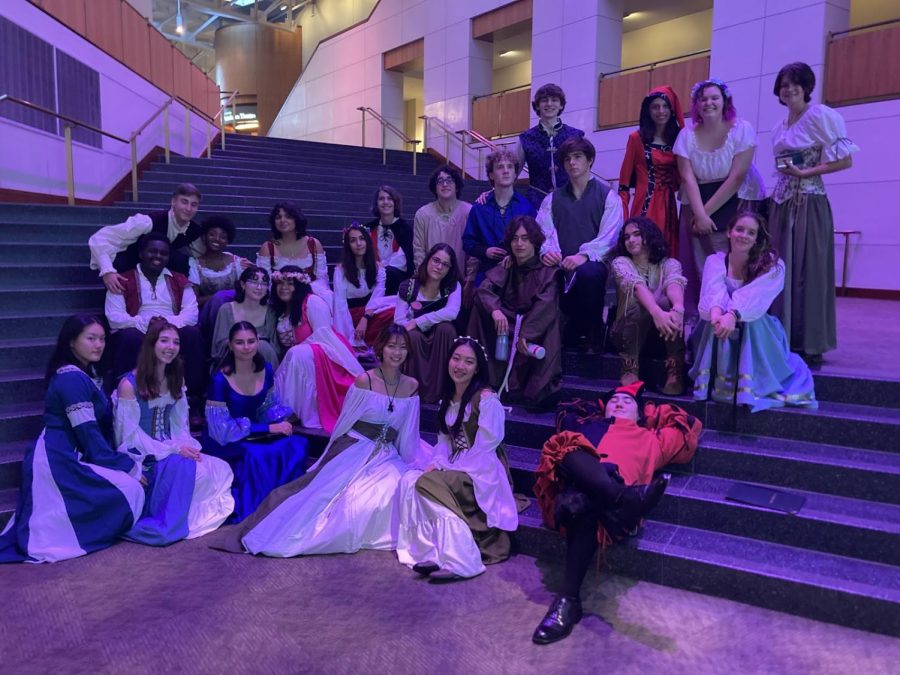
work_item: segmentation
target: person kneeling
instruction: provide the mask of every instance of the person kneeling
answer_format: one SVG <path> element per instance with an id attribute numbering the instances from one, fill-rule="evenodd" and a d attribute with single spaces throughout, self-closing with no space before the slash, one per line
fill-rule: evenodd
<path id="1" fill-rule="evenodd" d="M 498 397 L 487 385 L 487 356 L 481 344 L 469 337 L 460 337 L 455 342 L 446 367 L 449 376 L 439 411 L 439 433 L 436 446 L 416 459 L 420 469 L 405 474 L 400 485 L 400 524 L 397 550 L 399 561 L 435 582 L 474 577 L 485 571 L 485 565 L 505 561 L 510 555 L 510 533 L 518 527 L 517 510 L 506 460 L 501 444 L 504 436 L 505 414 Z"/>
<path id="2" fill-rule="evenodd" d="M 234 509 L 234 500 L 231 494 L 232 472 L 226 461 L 201 453 L 201 445 L 190 433 L 178 328 L 161 320 L 151 322 L 139 353 L 137 368 L 122 379 L 114 396 L 116 437 L 120 450 L 142 464 L 143 474 L 149 486 L 141 519 L 123 536 L 129 540 L 151 545 L 165 545 L 207 534 L 222 525 Z"/>
<path id="3" fill-rule="evenodd" d="M 667 486 L 668 474 L 653 479 L 653 472 L 672 462 L 685 464 L 694 456 L 702 426 L 699 420 L 674 405 L 640 405 L 644 383 L 639 381 L 627 386 L 620 386 L 610 392 L 602 412 L 604 420 L 585 424 L 579 418 L 575 427 L 584 433 L 562 430 L 544 444 L 534 489 L 546 524 L 554 528 L 564 528 L 567 543 L 563 586 L 531 638 L 538 644 L 547 644 L 565 638 L 582 617 L 580 588 L 600 541 L 618 540 L 634 532 L 642 520 L 659 502 Z"/>

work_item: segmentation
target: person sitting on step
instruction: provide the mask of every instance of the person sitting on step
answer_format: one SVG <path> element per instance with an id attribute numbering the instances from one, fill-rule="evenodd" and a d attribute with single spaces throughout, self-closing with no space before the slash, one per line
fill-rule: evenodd
<path id="1" fill-rule="evenodd" d="M 560 431 L 543 445 L 534 491 L 546 524 L 552 528 L 563 528 L 567 543 L 562 587 L 532 637 L 535 644 L 548 644 L 566 638 L 582 617 L 580 589 L 600 541 L 607 545 L 635 531 L 643 518 L 658 504 L 667 487 L 669 476 L 665 474 L 654 479 L 654 472 L 670 463 L 689 463 L 696 450 L 703 425 L 698 419 L 674 405 L 642 404 L 643 383 L 638 381 L 628 386 L 620 386 L 608 393 L 598 415 L 592 419 L 577 419 L 573 430 Z"/>
<path id="2" fill-rule="evenodd" d="M 666 353 L 666 380 L 660 392 L 669 395 L 678 395 L 684 391 L 683 377 L 685 348 L 683 334 L 685 277 L 677 260 L 667 257 L 667 245 L 661 230 L 647 217 L 638 216 L 626 219 L 615 248 L 608 256 L 617 290 L 617 310 L 611 333 L 612 340 L 619 352 L 621 361 L 621 382 L 624 386 L 639 380 L 639 356 L 656 336 L 662 339 Z"/>
<path id="3" fill-rule="evenodd" d="M 294 203 L 286 201 L 275 203 L 268 218 L 273 237 L 261 245 L 257 255 L 256 265 L 264 270 L 270 275 L 288 265 L 298 267 L 309 276 L 314 292 L 330 305 L 333 301 L 328 279 L 326 254 L 320 241 L 307 233 L 308 220 L 299 208 Z"/>
<path id="4" fill-rule="evenodd" d="M 478 274 L 474 281 L 475 287 L 479 285 L 487 272 L 510 254 L 504 246 L 504 237 L 508 225 L 516 216 L 524 215 L 532 217 L 536 216 L 536 210 L 529 200 L 516 192 L 513 187 L 521 167 L 518 157 L 511 150 L 501 149 L 489 154 L 486 159 L 486 171 L 493 189 L 478 199 L 470 211 L 463 236 L 463 245 L 467 254 L 478 260 Z"/>
<path id="5" fill-rule="evenodd" d="M 170 269 L 185 276 L 189 276 L 189 260 L 204 253 L 205 247 L 201 237 L 201 227 L 192 219 L 196 216 L 201 200 L 201 193 L 193 184 L 184 183 L 177 186 L 173 193 L 169 210 L 152 212 L 147 215 L 138 213 L 119 224 L 103 227 L 91 236 L 88 242 L 91 254 L 90 267 L 99 271 L 108 291 L 115 294 L 123 293 L 125 282 L 121 274 L 132 269 L 138 265 L 138 240 L 140 236 L 152 232 L 163 235 L 170 244 Z"/>
<path id="6" fill-rule="evenodd" d="M 148 485 L 144 509 L 140 519 L 123 537 L 132 541 L 155 546 L 165 546 L 181 540 L 203 536 L 222 525 L 235 508 L 231 489 L 233 474 L 228 464 L 219 458 L 203 454 L 200 442 L 191 435 L 189 424 L 189 408 L 185 391 L 178 328 L 163 320 L 152 322 L 143 341 L 136 369 L 122 378 L 113 397 L 115 430 L 119 450 L 141 464 L 142 473 Z"/>
<path id="7" fill-rule="evenodd" d="M 107 291 L 105 303 L 105 313 L 113 332 L 113 373 L 118 378 L 131 371 L 135 366 L 144 337 L 153 319 L 163 319 L 179 328 L 182 354 L 185 362 L 185 377 L 188 393 L 193 398 L 203 396 L 207 380 L 206 357 L 200 332 L 198 326 L 198 307 L 195 294 L 188 278 L 168 268 L 170 244 L 165 235 L 153 232 L 141 236 L 138 242 L 139 262 L 137 267 L 120 275 L 122 292 Z"/>
<path id="8" fill-rule="evenodd" d="M 212 358 L 217 361 L 228 353 L 228 336 L 232 326 L 239 321 L 248 321 L 256 327 L 259 340 L 258 351 L 266 362 L 277 368 L 279 360 L 276 338 L 277 316 L 272 306 L 270 295 L 270 275 L 261 267 L 251 266 L 242 271 L 234 287 L 235 295 L 234 300 L 223 304 L 218 313 L 212 337 Z"/>
<path id="9" fill-rule="evenodd" d="M 714 400 L 750 406 L 752 412 L 788 405 L 817 408 L 813 378 L 808 366 L 799 355 L 791 352 L 782 322 L 767 312 L 784 287 L 785 273 L 784 263 L 771 246 L 765 219 L 755 212 L 739 212 L 728 224 L 726 233 L 728 250 L 709 255 L 704 266 L 699 305 L 700 323 L 697 328 L 699 338 L 695 351 L 696 357 L 689 374 L 694 383 L 694 399 L 706 400 L 711 392 Z"/>
<path id="10" fill-rule="evenodd" d="M 379 185 L 374 194 L 371 213 L 376 218 L 367 224 L 377 260 L 385 268 L 386 276 L 385 294 L 389 296 L 396 295 L 401 282 L 412 277 L 414 273 L 413 231 L 411 226 L 401 215 L 402 197 L 396 189 L 388 185 Z"/>
<path id="11" fill-rule="evenodd" d="M 603 309 L 608 271 L 603 258 L 615 243 L 622 226 L 623 216 L 621 202 L 617 194 L 605 180 L 593 178 L 591 170 L 595 157 L 594 145 L 585 138 L 577 137 L 566 141 L 559 147 L 558 156 L 569 177 L 569 182 L 564 186 L 556 189 L 544 199 L 536 219 L 547 239 L 541 249 L 542 262 L 549 266 L 560 266 L 566 274 L 566 285 L 572 289 L 563 296 L 561 306 L 570 323 L 565 332 L 590 353 L 595 353 L 600 346 L 603 324 Z"/>
<path id="12" fill-rule="evenodd" d="M 501 563 L 510 556 L 510 533 L 518 528 L 517 507 L 505 454 L 502 447 L 506 416 L 498 395 L 488 386 L 487 353 L 477 340 L 464 336 L 457 339 L 445 367 L 448 374 L 438 415 L 439 432 L 437 442 L 433 447 L 424 442 L 414 470 L 404 473 L 399 486 L 399 532 L 397 550 L 399 561 L 436 583 L 474 577 L 485 571 L 485 564 Z"/>
<path id="13" fill-rule="evenodd" d="M 508 375 L 508 389 L 510 394 L 532 405 L 552 404 L 562 385 L 562 350 L 559 315 L 559 299 L 561 291 L 561 272 L 556 268 L 542 265 L 537 253 L 544 241 L 544 235 L 532 216 L 520 215 L 509 221 L 501 243 L 512 252 L 509 264 L 498 265 L 489 271 L 477 290 L 468 332 L 489 349 L 487 382 L 499 389 Z M 507 345 L 504 356 L 502 345 L 503 339 Z M 501 343 L 500 354 L 497 348 L 498 339 Z"/>
<path id="14" fill-rule="evenodd" d="M 333 275 L 334 301 L 334 328 L 358 349 L 373 345 L 383 329 L 393 321 L 394 308 L 396 304 L 396 296 L 385 296 L 386 274 L 384 267 L 376 262 L 374 247 L 364 226 L 355 222 L 343 231 L 342 263 L 335 267 Z"/>

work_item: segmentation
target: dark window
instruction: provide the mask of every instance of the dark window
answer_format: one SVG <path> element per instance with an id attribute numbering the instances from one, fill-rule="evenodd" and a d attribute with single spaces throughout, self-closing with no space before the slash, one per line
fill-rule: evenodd
<path id="1" fill-rule="evenodd" d="M 0 16 L 0 94 L 7 94 L 44 107 L 51 110 L 56 110 L 54 79 L 54 63 L 52 46 L 4 18 Z M 56 118 L 11 102 L 0 103 L 0 116 L 53 133 L 57 131 Z"/>
<path id="2" fill-rule="evenodd" d="M 74 119 L 99 128 L 101 123 L 100 108 L 99 74 L 94 70 L 62 52 L 57 50 L 56 54 L 57 74 L 58 112 Z M 102 144 L 101 135 L 83 127 L 73 125 L 72 134 L 73 140 L 99 148 Z M 64 121 L 60 119 L 59 134 L 64 135 Z"/>

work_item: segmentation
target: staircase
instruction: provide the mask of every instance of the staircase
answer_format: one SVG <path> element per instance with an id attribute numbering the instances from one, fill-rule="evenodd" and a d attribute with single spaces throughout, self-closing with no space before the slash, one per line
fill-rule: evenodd
<path id="1" fill-rule="evenodd" d="M 815 377 L 819 411 L 785 409 L 758 413 L 738 412 L 734 429 L 728 406 L 669 397 L 705 422 L 700 446 L 691 464 L 671 467 L 674 475 L 668 492 L 639 535 L 610 550 L 606 563 L 616 573 L 866 630 L 900 635 L 900 382 L 819 375 Z M 62 320 L 75 310 L 101 310 L 104 292 L 95 272 L 89 270 L 86 240 L 101 225 L 120 222 L 133 212 L 166 206 L 175 183 L 193 181 L 203 193 L 202 214 L 229 213 L 239 229 L 234 251 L 253 259 L 258 245 L 270 235 L 266 216 L 275 200 L 296 200 L 310 220 L 309 232 L 322 241 L 331 264 L 339 259 L 341 229 L 353 219 L 367 221 L 376 184 L 393 184 L 404 197 L 403 215 L 411 221 L 415 209 L 432 199 L 426 181 L 436 164 L 430 157 L 420 157 L 419 176 L 412 177 L 409 153 L 389 152 L 387 166 L 381 166 L 381 151 L 286 140 L 228 136 L 226 151 L 216 150 L 211 159 L 173 159 L 169 166 L 158 162 L 145 172 L 139 186 L 140 202 L 107 207 L 0 206 L 0 524 L 6 521 L 14 508 L 23 453 L 41 431 L 43 369 Z M 515 407 L 508 419 L 506 437 L 516 490 L 530 495 L 541 445 L 553 431 L 554 415 Z M 566 354 L 564 397 L 595 398 L 613 385 L 619 368 L 613 356 L 590 357 Z M 735 481 L 765 485 L 806 496 L 806 504 L 793 516 L 725 500 L 725 493 Z M 544 528 L 534 502 L 522 516 L 516 539 L 519 553 L 559 560 L 564 546 L 561 536 Z M 436 406 L 423 406 L 422 429 L 431 441 L 436 427 Z M 462 197 L 473 200 L 485 186 L 469 184 Z M 324 447 L 325 437 L 312 433 L 314 455 Z"/>

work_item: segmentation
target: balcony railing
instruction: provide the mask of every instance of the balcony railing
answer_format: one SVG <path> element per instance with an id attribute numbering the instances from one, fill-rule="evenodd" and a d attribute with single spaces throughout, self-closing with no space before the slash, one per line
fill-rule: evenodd
<path id="1" fill-rule="evenodd" d="M 900 98 L 900 70 L 897 66 L 900 61 L 900 18 L 859 27 L 829 35 L 826 54 L 824 100 L 827 105 L 838 106 Z"/>
<path id="2" fill-rule="evenodd" d="M 685 107 L 690 98 L 690 91 L 693 84 L 709 77 L 709 50 L 700 51 L 617 71 L 601 74 L 598 92 L 598 129 L 607 129 L 638 124 L 641 104 L 644 98 L 652 88 L 663 85 L 669 85 L 675 90 Z"/>
<path id="3" fill-rule="evenodd" d="M 523 86 L 475 98 L 472 105 L 472 128 L 486 138 L 496 138 L 514 135 L 522 132 L 529 128 L 530 118 L 531 89 L 530 85 Z"/>

